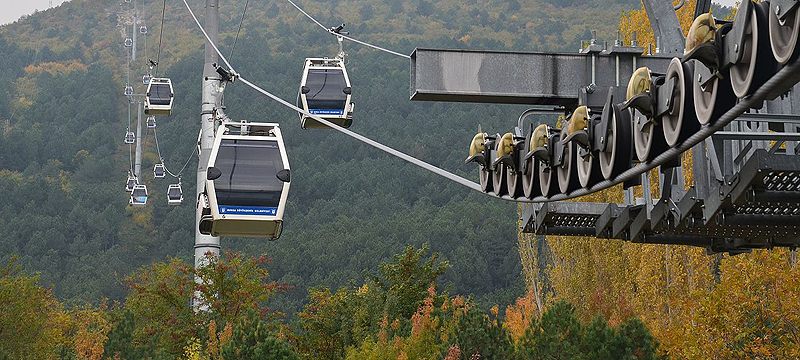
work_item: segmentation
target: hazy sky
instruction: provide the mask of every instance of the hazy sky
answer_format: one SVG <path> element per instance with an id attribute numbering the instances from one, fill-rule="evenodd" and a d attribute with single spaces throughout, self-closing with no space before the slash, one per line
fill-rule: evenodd
<path id="1" fill-rule="evenodd" d="M 32 13 L 36 10 L 44 10 L 48 8 L 51 0 L 0 0 L 0 4 L 2 4 L 2 11 L 0 11 L 0 25 L 6 24 L 15 21 L 24 15 Z M 736 0 L 714 0 L 714 2 L 729 6 L 735 5 Z M 57 6 L 66 0 L 52 0 L 53 6 Z"/>
<path id="2" fill-rule="evenodd" d="M 48 8 L 51 1 L 49 0 L 0 0 L 0 4 L 2 4 L 2 11 L 0 11 L 0 25 L 10 23 L 15 21 L 24 15 L 33 13 L 36 10 L 44 10 Z M 51 0 L 54 7 L 66 1 L 64 0 Z"/>

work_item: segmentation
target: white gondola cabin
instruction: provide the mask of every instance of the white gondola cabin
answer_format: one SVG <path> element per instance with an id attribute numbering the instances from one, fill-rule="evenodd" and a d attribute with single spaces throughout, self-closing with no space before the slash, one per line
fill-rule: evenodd
<path id="1" fill-rule="evenodd" d="M 131 131 L 127 131 L 125 136 L 124 139 L 124 143 L 127 144 L 134 144 L 136 139 L 136 135 Z"/>
<path id="2" fill-rule="evenodd" d="M 176 206 L 181 204 L 183 200 L 182 188 L 180 183 L 176 184 L 172 184 L 168 186 L 167 194 L 168 204 L 171 205 Z"/>
<path id="3" fill-rule="evenodd" d="M 278 124 L 264 123 L 240 123 L 226 122 L 218 127 L 213 148 L 210 156 L 204 194 L 200 198 L 202 209 L 201 220 L 199 225 L 201 233 L 216 236 L 232 236 L 263 237 L 274 240 L 281 236 L 283 217 L 290 184 L 290 170 L 285 148 Z"/>
<path id="4" fill-rule="evenodd" d="M 151 78 L 147 88 L 145 100 L 145 114 L 150 115 L 158 115 L 169 116 L 172 110 L 174 94 L 172 84 L 170 78 Z"/>
<path id="5" fill-rule="evenodd" d="M 145 206 L 147 202 L 148 197 L 148 193 L 146 185 L 140 184 L 136 184 L 131 192 L 129 204 L 135 206 Z"/>
<path id="6" fill-rule="evenodd" d="M 134 188 L 138 183 L 136 177 L 129 173 L 126 183 L 126 189 L 125 187 L 126 192 L 132 192 Z"/>
<path id="7" fill-rule="evenodd" d="M 154 178 L 164 178 L 166 175 L 166 171 L 165 167 L 162 162 L 154 165 L 154 171 L 153 169 L 154 174 Z"/>
<path id="8" fill-rule="evenodd" d="M 312 114 L 322 118 L 342 127 L 347 128 L 351 126 L 354 107 L 352 100 L 352 90 L 349 78 L 343 61 L 339 58 L 307 58 L 306 60 L 297 101 L 297 106 Z M 302 128 L 327 128 L 327 126 L 303 114 L 300 114 Z"/>

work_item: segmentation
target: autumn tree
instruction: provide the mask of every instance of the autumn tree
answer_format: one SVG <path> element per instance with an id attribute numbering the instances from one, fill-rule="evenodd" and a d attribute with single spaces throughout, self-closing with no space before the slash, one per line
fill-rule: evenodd
<path id="1" fill-rule="evenodd" d="M 7 359 L 51 359 L 56 357 L 60 351 L 67 343 L 65 332 L 69 324 L 69 316 L 50 290 L 41 286 L 37 275 L 27 275 L 23 273 L 21 266 L 17 264 L 16 259 L 12 258 L 7 264 L 0 268 L 0 302 L 3 306 L 3 310 L 0 316 L 0 358 Z"/>

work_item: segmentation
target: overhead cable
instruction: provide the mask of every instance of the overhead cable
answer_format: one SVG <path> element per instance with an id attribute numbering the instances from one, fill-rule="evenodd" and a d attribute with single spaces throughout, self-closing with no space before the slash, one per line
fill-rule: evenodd
<path id="1" fill-rule="evenodd" d="M 327 27 L 321 23 L 312 16 L 291 0 L 286 0 L 304 15 L 325 31 L 330 34 L 365 46 L 397 56 L 405 58 L 410 60 L 410 56 L 388 49 L 375 45 L 353 38 L 335 31 L 332 29 Z"/>
<path id="2" fill-rule="evenodd" d="M 432 172 L 473 190 L 481 191 L 480 185 L 474 182 L 457 175 L 416 158 L 347 129 L 338 126 L 328 121 L 308 112 L 261 88 L 244 78 L 240 77 L 238 79 L 248 86 L 260 93 L 270 98 L 295 111 L 303 114 L 333 129 L 371 146 Z M 220 57 L 228 66 L 233 71 L 232 65 L 226 60 L 197 19 L 187 2 L 183 0 L 186 7 L 194 19 L 199 29 L 204 35 L 211 46 Z"/>

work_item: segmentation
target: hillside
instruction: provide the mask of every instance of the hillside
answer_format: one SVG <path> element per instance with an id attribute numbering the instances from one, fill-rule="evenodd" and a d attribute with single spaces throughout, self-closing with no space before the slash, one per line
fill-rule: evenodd
<path id="1" fill-rule="evenodd" d="M 192 257 L 194 207 L 191 197 L 180 208 L 167 207 L 164 195 L 168 182 L 153 179 L 149 170 L 157 159 L 152 134 L 148 134 L 143 168 L 153 204 L 144 209 L 129 209 L 123 187 L 129 160 L 128 148 L 121 143 L 127 125 L 128 105 L 122 94 L 126 72 L 124 38 L 133 14 L 128 3 L 73 0 L 57 8 L 38 13 L 0 29 L 0 126 L 0 190 L 5 196 L 0 204 L 1 262 L 16 254 L 27 269 L 41 272 L 44 283 L 52 285 L 57 296 L 71 303 L 94 302 L 103 297 L 120 300 L 124 295 L 122 279 L 139 266 L 170 257 Z M 489 199 L 330 131 L 302 131 L 296 115 L 235 83 L 226 92 L 227 113 L 234 118 L 282 123 L 294 174 L 285 231 L 277 243 L 250 239 L 223 239 L 223 250 L 268 255 L 273 278 L 294 288 L 275 305 L 286 310 L 298 309 L 311 286 L 335 287 L 365 276 L 367 271 L 406 246 L 427 243 L 453 264 L 442 280 L 452 291 L 508 302 L 523 291 L 518 250 L 515 205 Z M 347 23 L 352 35 L 408 54 L 416 47 L 431 47 L 573 51 L 594 29 L 605 39 L 612 39 L 621 10 L 637 6 L 637 1 L 405 1 L 345 0 L 300 3 L 327 24 Z M 469 136 L 479 125 L 497 132 L 510 128 L 523 107 L 408 102 L 408 62 L 348 43 L 349 69 L 358 106 L 353 130 L 473 179 L 472 167 L 461 166 Z M 334 55 L 336 43 L 283 1 L 251 2 L 232 60 L 242 74 L 289 100 L 295 96 L 304 57 Z M 175 82 L 177 108 L 172 117 L 159 119 L 158 131 L 167 166 L 177 169 L 190 155 L 197 137 L 203 41 L 180 1 L 168 1 L 166 11 L 160 69 Z M 162 2 L 136 1 L 150 31 L 131 78 L 141 77 L 146 57 L 155 57 Z M 222 1 L 221 51 L 230 52 L 245 0 Z M 183 189 L 194 189 L 194 177 L 183 177 Z M 202 1 L 189 1 L 195 10 L 202 15 Z M 191 174 L 197 162 L 193 158 L 186 173 Z"/>

